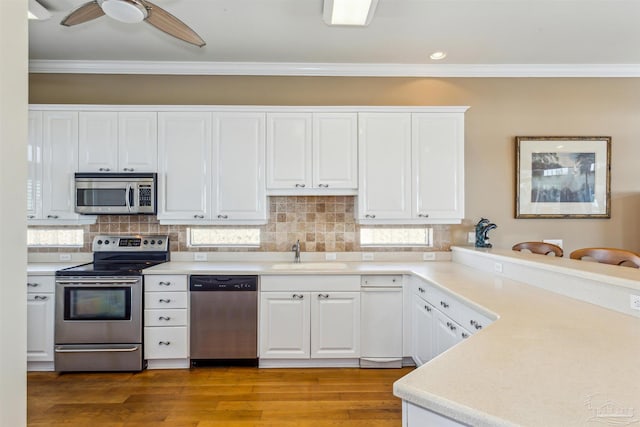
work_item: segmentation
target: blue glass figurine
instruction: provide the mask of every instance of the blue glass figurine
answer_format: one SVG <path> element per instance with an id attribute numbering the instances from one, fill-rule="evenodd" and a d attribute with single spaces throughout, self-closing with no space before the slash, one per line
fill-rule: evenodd
<path id="1" fill-rule="evenodd" d="M 475 243 L 475 247 L 482 248 L 491 248 L 493 244 L 486 242 L 490 239 L 487 235 L 490 230 L 497 228 L 497 224 L 491 223 L 487 218 L 481 218 L 481 220 L 476 224 L 475 229 L 475 234 L 476 238 Z"/>

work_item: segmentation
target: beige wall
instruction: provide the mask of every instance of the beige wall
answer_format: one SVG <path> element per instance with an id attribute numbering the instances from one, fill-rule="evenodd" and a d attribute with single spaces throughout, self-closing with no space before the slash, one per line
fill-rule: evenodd
<path id="1" fill-rule="evenodd" d="M 471 107 L 466 115 L 466 219 L 464 227 L 452 227 L 453 244 L 463 244 L 466 234 L 482 215 L 499 225 L 490 235 L 494 247 L 509 247 L 517 241 L 551 238 L 563 240 L 566 252 L 584 246 L 612 246 L 640 251 L 640 189 L 639 170 L 640 144 L 636 140 L 640 132 L 640 79 L 548 79 L 480 78 L 443 79 L 427 78 L 241 77 L 237 76 L 119 76 L 42 74 L 30 76 L 30 103 L 151 104 L 350 105 L 467 105 Z M 612 137 L 612 219 L 514 219 L 515 165 L 515 139 L 516 135 L 595 135 Z"/>

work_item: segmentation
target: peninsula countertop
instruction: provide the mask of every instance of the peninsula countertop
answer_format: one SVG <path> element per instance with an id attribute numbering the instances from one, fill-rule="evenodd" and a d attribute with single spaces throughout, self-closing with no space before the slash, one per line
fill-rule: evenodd
<path id="1" fill-rule="evenodd" d="M 394 386 L 396 396 L 422 407 L 471 425 L 583 426 L 593 422 L 607 422 L 607 410 L 617 410 L 623 414 L 632 414 L 625 420 L 640 423 L 640 319 L 454 262 L 348 262 L 336 269 L 327 267 L 300 269 L 273 268 L 273 263 L 217 262 L 170 262 L 144 270 L 147 274 L 412 274 L 445 288 L 466 302 L 480 307 L 498 318 L 491 325 L 397 381 Z M 572 268 L 577 265 L 557 260 L 552 263 L 556 268 Z M 606 271 L 590 266 L 594 273 L 606 275 Z M 537 259 L 524 256 L 524 262 Z"/>

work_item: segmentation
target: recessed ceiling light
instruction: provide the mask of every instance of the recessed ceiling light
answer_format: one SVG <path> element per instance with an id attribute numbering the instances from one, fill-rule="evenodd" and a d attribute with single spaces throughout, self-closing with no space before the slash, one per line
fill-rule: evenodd
<path id="1" fill-rule="evenodd" d="M 438 51 L 431 54 L 430 57 L 433 60 L 440 60 L 444 59 L 447 55 L 446 52 L 440 51 Z"/>

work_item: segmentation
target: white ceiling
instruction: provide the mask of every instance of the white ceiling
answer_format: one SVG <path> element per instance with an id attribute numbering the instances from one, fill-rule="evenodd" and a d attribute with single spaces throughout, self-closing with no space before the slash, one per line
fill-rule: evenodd
<path id="1" fill-rule="evenodd" d="M 47 60 L 80 61 L 175 61 L 193 63 L 284 63 L 309 64 L 366 64 L 387 65 L 408 64 L 433 66 L 428 54 L 442 49 L 449 55 L 437 65 L 479 67 L 545 65 L 552 68 L 601 66 L 640 69 L 640 0 L 379 0 L 376 13 L 369 27 L 330 27 L 322 19 L 323 0 L 153 0 L 157 4 L 192 27 L 208 44 L 199 48 L 173 38 L 145 23 L 135 24 L 120 23 L 105 16 L 74 27 L 63 27 L 58 23 L 72 10 L 86 1 L 82 0 L 39 0 L 54 14 L 50 20 L 29 22 L 29 56 L 32 61 Z"/>

